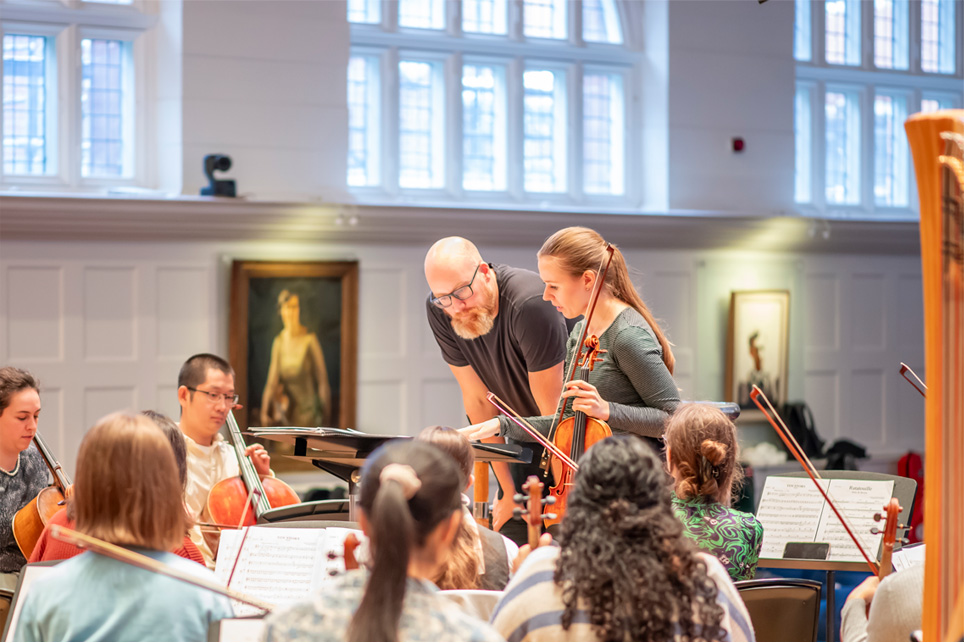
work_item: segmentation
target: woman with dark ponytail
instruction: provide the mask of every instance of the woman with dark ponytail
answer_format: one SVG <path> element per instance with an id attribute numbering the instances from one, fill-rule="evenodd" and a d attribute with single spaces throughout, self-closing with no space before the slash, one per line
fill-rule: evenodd
<path id="1" fill-rule="evenodd" d="M 510 583 L 492 618 L 493 625 L 508 641 L 751 641 L 755 638 L 745 606 L 723 567 L 711 556 L 698 552 L 692 542 L 683 536 L 681 523 L 673 516 L 666 473 L 654 451 L 633 435 L 612 436 L 594 444 L 581 459 L 560 533 L 560 547 L 542 547 L 529 554 Z"/>
<path id="2" fill-rule="evenodd" d="M 679 403 L 679 393 L 672 375 L 675 363 L 671 345 L 654 317 L 632 284 L 626 262 L 620 250 L 614 247 L 613 259 L 601 289 L 587 335 L 598 336 L 603 361 L 596 365 L 587 381 L 576 379 L 567 384 L 562 398 L 573 400 L 565 412 L 564 418 L 581 411 L 590 417 L 606 421 L 615 433 L 631 433 L 650 439 L 659 450 L 666 420 Z M 584 314 L 605 261 L 607 242 L 596 232 L 588 228 L 572 227 L 558 231 L 547 239 L 538 253 L 539 275 L 545 283 L 543 298 L 556 306 L 567 319 L 574 319 Z M 462 431 L 472 441 L 500 435 L 531 442 L 531 437 L 503 416 L 466 428 Z M 579 321 L 573 329 L 567 344 L 566 374 L 570 369 L 586 321 Z M 528 418 L 540 433 L 548 434 L 555 417 Z"/>
<path id="3" fill-rule="evenodd" d="M 346 573 L 331 583 L 310 602 L 273 613 L 266 621 L 266 641 L 445 641 L 449 640 L 484 641 L 501 640 L 489 626 L 465 614 L 455 604 L 440 596 L 431 580 L 446 561 L 462 520 L 460 475 L 454 460 L 434 446 L 420 441 L 394 441 L 382 446 L 369 457 L 362 470 L 360 505 L 360 524 L 369 540 L 372 570 L 357 570 Z"/>
<path id="4" fill-rule="evenodd" d="M 668 468 L 675 481 L 673 503 L 674 511 L 683 524 L 686 535 L 695 541 L 698 547 L 718 558 L 735 581 L 754 578 L 763 538 L 763 527 L 754 515 L 730 508 L 735 489 L 740 489 L 744 475 L 739 464 L 739 450 L 735 425 L 718 409 L 703 404 L 687 404 L 678 408 L 668 423 L 665 436 Z"/>

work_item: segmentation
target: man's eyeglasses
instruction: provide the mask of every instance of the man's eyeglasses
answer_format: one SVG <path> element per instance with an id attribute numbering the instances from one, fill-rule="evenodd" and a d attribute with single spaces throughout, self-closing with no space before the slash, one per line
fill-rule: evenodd
<path id="1" fill-rule="evenodd" d="M 443 308 L 449 307 L 452 303 L 453 298 L 461 301 L 470 298 L 474 293 L 472 285 L 481 265 L 479 263 L 468 284 L 459 288 L 448 294 L 437 297 L 431 299 L 431 303 L 438 307 Z"/>
<path id="2" fill-rule="evenodd" d="M 236 394 L 230 395 L 210 392 L 190 387 L 185 387 L 190 391 L 204 394 L 212 404 L 216 404 L 220 401 L 224 401 L 227 405 L 232 407 L 238 403 L 240 396 Z"/>

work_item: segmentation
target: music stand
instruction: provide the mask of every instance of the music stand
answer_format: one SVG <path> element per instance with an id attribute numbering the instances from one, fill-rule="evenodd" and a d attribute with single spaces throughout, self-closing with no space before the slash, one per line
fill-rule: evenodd
<path id="1" fill-rule="evenodd" d="M 284 427 L 271 429 L 263 428 L 249 430 L 247 434 L 260 439 L 265 439 L 294 445 L 294 455 L 286 457 L 306 462 L 347 482 L 349 500 L 348 511 L 351 522 L 357 520 L 356 503 L 358 472 L 367 457 L 381 445 L 392 440 L 413 438 L 408 436 L 368 434 L 352 430 L 329 428 L 305 428 Z M 472 443 L 475 459 L 480 462 L 530 463 L 532 459 L 532 449 L 514 444 L 498 444 Z"/>
<path id="2" fill-rule="evenodd" d="M 867 572 L 868 568 L 865 562 L 838 561 L 784 558 L 761 558 L 758 562 L 758 568 L 772 568 L 816 570 L 825 572 L 827 593 L 826 606 L 827 641 L 834 641 L 836 637 L 835 622 L 835 571 L 848 571 Z M 895 475 L 872 472 L 845 470 L 818 471 L 821 478 L 828 479 L 894 481 L 894 487 L 892 496 L 897 498 L 902 509 L 898 516 L 898 523 L 909 524 L 913 508 L 917 485 L 915 480 Z M 809 476 L 804 472 L 782 473 L 780 477 L 803 478 Z M 883 542 L 876 553 L 876 560 L 880 560 Z"/>

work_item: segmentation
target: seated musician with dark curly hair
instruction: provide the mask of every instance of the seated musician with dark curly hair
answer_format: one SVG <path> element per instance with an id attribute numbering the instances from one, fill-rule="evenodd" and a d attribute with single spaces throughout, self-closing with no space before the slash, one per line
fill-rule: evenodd
<path id="1" fill-rule="evenodd" d="M 763 526 L 754 515 L 730 507 L 734 492 L 743 482 L 743 472 L 739 462 L 739 450 L 735 424 L 718 409 L 703 404 L 686 404 L 678 408 L 667 424 L 665 439 L 668 468 L 675 481 L 673 503 L 674 511 L 683 524 L 686 535 L 695 541 L 700 549 L 717 557 L 734 580 L 753 579 L 763 539 Z"/>
<path id="2" fill-rule="evenodd" d="M 658 455 L 635 435 L 609 437 L 593 445 L 580 461 L 560 533 L 561 547 L 540 547 L 525 559 L 493 614 L 493 626 L 509 641 L 586 641 L 755 640 L 747 611 L 724 567 L 713 557 L 697 551 L 672 513 L 669 486 Z"/>

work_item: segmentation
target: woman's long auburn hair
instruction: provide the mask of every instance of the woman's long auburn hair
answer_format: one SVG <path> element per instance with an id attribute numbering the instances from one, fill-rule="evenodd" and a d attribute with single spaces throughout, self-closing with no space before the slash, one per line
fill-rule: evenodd
<path id="1" fill-rule="evenodd" d="M 680 499 L 705 498 L 730 506 L 735 488 L 739 490 L 743 481 L 743 472 L 739 462 L 739 446 L 734 423 L 718 409 L 704 404 L 692 403 L 679 406 L 667 422 L 664 438 L 669 454 L 668 466 L 675 479 L 675 492 Z"/>
<path id="2" fill-rule="evenodd" d="M 410 560 L 414 549 L 425 545 L 427 538 L 440 523 L 461 509 L 460 473 L 453 459 L 432 444 L 415 440 L 387 442 L 370 455 L 363 466 L 359 504 L 370 525 L 369 535 L 373 562 L 363 598 L 350 623 L 346 640 L 359 641 L 397 641 Z M 392 463 L 405 464 L 413 469 L 422 485 L 411 499 L 406 499 L 401 485 L 394 481 L 381 482 L 380 478 L 383 468 Z"/>
<path id="3" fill-rule="evenodd" d="M 607 242 L 596 231 L 583 227 L 570 227 L 557 231 L 546 240 L 536 256 L 556 258 L 563 270 L 576 278 L 588 271 L 597 273 L 605 255 Z M 632 283 L 624 257 L 618 247 L 613 245 L 614 250 L 612 262 L 604 285 L 612 296 L 628 305 L 640 313 L 652 329 L 662 349 L 663 360 L 670 373 L 674 372 L 675 360 L 671 344 Z"/>
<path id="4" fill-rule="evenodd" d="M 78 452 L 74 492 L 72 500 L 77 529 L 83 533 L 115 544 L 164 551 L 170 551 L 181 544 L 190 522 L 183 504 L 183 492 L 173 450 L 167 437 L 152 420 L 144 416 L 125 413 L 114 413 L 101 419 L 85 435 Z"/>
<path id="5" fill-rule="evenodd" d="M 672 512 L 668 478 L 655 451 L 634 435 L 611 436 L 593 445 L 580 460 L 560 535 L 561 549 L 553 580 L 561 588 L 564 607 L 561 625 L 568 630 L 578 610 L 585 609 L 597 639 L 604 641 L 722 640 L 725 632 L 721 627 L 724 612 L 717 602 L 718 589 L 692 542 L 683 536 L 683 528 Z"/>

